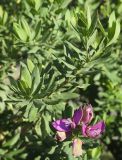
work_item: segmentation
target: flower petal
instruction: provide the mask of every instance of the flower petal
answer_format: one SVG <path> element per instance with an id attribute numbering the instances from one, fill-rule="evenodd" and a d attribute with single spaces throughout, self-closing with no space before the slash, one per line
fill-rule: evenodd
<path id="1" fill-rule="evenodd" d="M 53 127 L 58 131 L 61 131 L 64 132 L 62 131 L 67 132 L 71 130 L 71 125 L 72 123 L 71 119 L 60 119 L 62 120 L 57 120 L 53 122 L 52 123 Z"/>
<path id="2" fill-rule="evenodd" d="M 73 140 L 72 153 L 74 157 L 78 157 L 82 155 L 82 141 L 79 139 L 75 139 Z"/>
<path id="3" fill-rule="evenodd" d="M 82 108 L 80 106 L 80 108 L 75 110 L 72 120 L 77 126 L 80 122 L 82 117 Z"/>
<path id="4" fill-rule="evenodd" d="M 82 133 L 84 137 L 87 137 L 86 131 L 87 127 L 83 122 L 82 127 Z"/>
<path id="5" fill-rule="evenodd" d="M 101 121 L 96 124 L 92 126 L 87 127 L 86 129 L 86 133 L 88 137 L 93 138 L 98 138 L 100 134 L 104 132 L 105 128 L 105 124 L 104 121 Z"/>
<path id="6" fill-rule="evenodd" d="M 89 123 L 90 123 L 93 118 L 93 109 L 91 105 L 89 104 L 90 105 L 84 106 L 83 111 L 83 113 L 82 122 L 86 124 Z"/>
<path id="7" fill-rule="evenodd" d="M 67 137 L 67 136 L 66 132 L 63 132 L 57 131 L 56 135 L 56 139 L 59 141 L 62 141 L 66 139 Z"/>

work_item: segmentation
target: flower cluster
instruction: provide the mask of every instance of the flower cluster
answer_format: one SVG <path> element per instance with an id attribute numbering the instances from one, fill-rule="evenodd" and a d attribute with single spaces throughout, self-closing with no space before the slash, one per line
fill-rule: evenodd
<path id="1" fill-rule="evenodd" d="M 84 108 L 80 107 L 79 109 L 76 109 L 72 118 L 56 120 L 57 121 L 52 122 L 53 127 L 57 130 L 56 137 L 57 140 L 61 141 L 65 140 L 68 136 L 70 136 L 76 131 L 80 132 L 81 133 L 83 137 L 87 137 L 95 139 L 96 138 L 98 138 L 105 129 L 105 125 L 104 121 L 101 121 L 94 125 L 89 125 L 91 121 L 93 118 L 93 109 L 91 105 L 90 104 L 83 107 Z M 73 139 L 72 152 L 74 157 L 78 157 L 78 156 L 82 155 L 82 144 L 83 142 L 76 136 L 74 136 Z"/>

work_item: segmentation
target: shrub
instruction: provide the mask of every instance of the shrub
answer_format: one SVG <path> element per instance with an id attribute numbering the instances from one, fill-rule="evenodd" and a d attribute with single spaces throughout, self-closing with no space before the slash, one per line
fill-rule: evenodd
<path id="1" fill-rule="evenodd" d="M 118 0 L 115 3 L 111 1 L 102 1 L 90 0 L 86 1 L 82 0 L 78 0 L 74 1 L 70 0 L 26 0 L 15 0 L 9 1 L 1 0 L 0 11 L 0 49 L 1 53 L 0 66 L 0 120 L 1 124 L 0 135 L 0 156 L 2 160 L 30 159 L 34 160 L 47 159 L 72 159 L 100 159 L 103 151 L 105 154 L 108 149 L 116 159 L 121 159 L 121 136 L 122 132 L 121 111 L 121 100 L 122 96 L 121 85 L 121 38 L 118 39 L 120 33 L 121 10 L 122 2 Z M 55 140 L 55 131 L 52 125 L 52 122 L 63 117 L 66 119 L 72 117 L 75 109 L 90 102 L 94 107 L 95 115 L 94 121 L 92 121 L 92 125 L 101 119 L 105 120 L 106 128 L 103 137 L 96 143 L 92 139 L 80 137 L 83 143 L 83 155 L 79 158 L 74 158 L 72 154 L 71 143 L 71 139 L 66 140 L 59 142 Z"/>

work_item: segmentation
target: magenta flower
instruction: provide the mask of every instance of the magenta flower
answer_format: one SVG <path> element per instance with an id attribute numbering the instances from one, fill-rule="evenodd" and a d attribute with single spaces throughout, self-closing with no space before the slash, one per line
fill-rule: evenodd
<path id="1" fill-rule="evenodd" d="M 101 121 L 96 124 L 92 126 L 88 126 L 88 125 L 91 121 L 93 118 L 93 109 L 91 105 L 90 104 L 86 106 L 83 108 L 82 126 L 82 132 L 83 136 L 93 138 L 97 138 L 104 132 L 105 128 L 105 123 L 102 121 Z"/>
<path id="2" fill-rule="evenodd" d="M 65 119 L 57 120 L 53 122 L 52 123 L 53 127 L 58 131 L 63 132 L 70 132 L 73 128 L 74 130 L 79 123 L 80 123 L 82 116 L 82 108 L 80 107 L 79 109 L 75 110 L 74 114 L 72 118 Z"/>
<path id="3" fill-rule="evenodd" d="M 77 137 L 79 137 L 79 133 L 81 133 L 81 127 L 82 129 L 82 135 L 85 137 L 93 138 L 97 138 L 104 132 L 105 128 L 105 123 L 102 121 L 101 121 L 94 125 L 89 125 L 93 118 L 93 109 L 91 105 L 90 104 L 83 107 L 84 108 L 80 107 L 79 109 L 76 109 L 72 118 L 56 120 L 57 121 L 52 122 L 53 127 L 57 130 L 56 137 L 56 138 L 58 141 L 62 141 L 66 139 L 68 136 L 72 136 L 73 140 L 72 148 L 72 152 L 74 157 L 78 157 L 78 156 L 82 155 L 82 141 Z"/>
<path id="4" fill-rule="evenodd" d="M 87 125 L 83 123 L 82 126 L 82 132 L 83 136 L 93 138 L 97 138 L 103 133 L 105 129 L 105 125 L 104 121 L 101 121 L 96 124 L 92 126 L 87 126 Z"/>
<path id="5" fill-rule="evenodd" d="M 76 109 L 72 118 L 57 120 L 52 123 L 53 127 L 57 130 L 56 139 L 60 141 L 62 141 L 66 139 L 76 127 L 76 126 L 80 124 L 82 117 L 82 109 L 81 107 L 78 109 Z M 82 155 L 82 141 L 79 139 L 74 139 L 73 142 L 72 150 L 73 154 L 74 157 L 78 157 L 78 156 Z"/>

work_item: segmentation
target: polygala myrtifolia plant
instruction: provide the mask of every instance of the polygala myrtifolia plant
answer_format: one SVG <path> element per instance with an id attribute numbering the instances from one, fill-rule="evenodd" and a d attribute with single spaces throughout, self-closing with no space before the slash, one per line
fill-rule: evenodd
<path id="1" fill-rule="evenodd" d="M 101 19 L 96 12 L 92 15 L 88 7 L 84 9 L 77 5 L 75 7 L 71 5 L 70 0 L 66 1 L 53 0 L 47 1 L 33 0 L 22 1 L 18 1 L 20 16 L 12 14 L 14 18 L 7 19 L 6 23 L 11 27 L 13 23 L 13 32 L 4 36 L 3 31 L 1 31 L 2 38 L 2 54 L 4 59 L 0 60 L 1 66 L 0 76 L 2 77 L 10 69 L 9 63 L 15 64 L 17 63 L 20 68 L 20 77 L 16 81 L 9 72 L 10 84 L 10 88 L 9 95 L 1 96 L 5 112 L 2 116 L 1 120 L 2 128 L 0 133 L 1 139 L 1 146 L 0 155 L 4 160 L 29 159 L 39 160 L 42 159 L 61 159 L 72 159 L 71 144 L 73 147 L 73 155 L 76 157 L 82 154 L 81 158 L 87 159 L 86 155 L 87 149 L 97 147 L 96 139 L 104 131 L 105 125 L 103 121 L 89 125 L 93 117 L 93 110 L 90 105 L 77 109 L 73 114 L 68 114 L 74 110 L 79 102 L 81 101 L 77 98 L 85 96 L 79 92 L 81 89 L 85 89 L 93 83 L 93 77 L 96 75 L 101 74 L 101 68 L 104 69 L 105 62 L 109 59 L 113 46 L 117 39 L 120 32 L 120 26 L 119 22 L 116 18 L 114 12 L 110 15 L 108 25 L 102 23 Z M 51 125 L 52 119 L 60 119 L 62 112 L 66 115 L 64 119 L 53 122 L 53 127 L 57 130 L 56 139 L 63 142 L 57 142 L 52 138 L 54 133 L 51 129 Z M 16 54 L 20 58 L 17 62 L 13 62 L 13 58 Z M 0 90 L 9 90 L 7 89 L 0 86 Z M 75 105 L 69 106 L 72 102 Z M 3 77 L 0 79 L 3 83 Z M 81 145 L 83 148 L 83 154 L 82 151 Z M 9 33 L 11 30 L 9 27 Z"/>
<path id="2" fill-rule="evenodd" d="M 95 140 L 100 137 L 101 133 L 103 133 L 105 129 L 105 125 L 104 121 L 101 121 L 96 124 L 90 125 L 88 124 L 92 121 L 93 117 L 93 109 L 91 105 L 89 104 L 90 105 L 86 105 L 82 108 L 81 106 L 80 108 L 75 110 L 72 118 L 56 120 L 57 121 L 52 122 L 53 127 L 57 130 L 56 135 L 56 139 L 60 141 L 60 142 L 66 140 L 66 139 L 70 141 L 72 144 L 72 153 L 74 157 L 78 157 L 83 155 L 82 146 L 83 144 L 84 146 L 86 142 L 88 144 L 87 149 L 91 148 L 89 146 L 93 145 L 93 148 L 96 147 L 96 142 L 94 146 L 94 141 L 88 141 L 91 139 Z"/>

